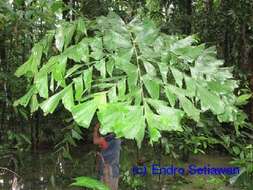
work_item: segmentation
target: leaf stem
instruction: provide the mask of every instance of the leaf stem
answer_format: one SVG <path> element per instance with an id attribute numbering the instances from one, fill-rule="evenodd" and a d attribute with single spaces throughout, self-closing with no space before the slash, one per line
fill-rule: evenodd
<path id="1" fill-rule="evenodd" d="M 141 93 L 142 102 L 144 103 L 145 100 L 144 99 L 143 87 L 143 83 L 141 75 L 140 67 L 139 62 L 139 56 L 137 50 L 137 46 L 132 33 L 130 31 L 130 37 L 133 44 L 134 51 L 136 59 L 136 63 L 138 68 L 138 73 L 140 81 Z"/>

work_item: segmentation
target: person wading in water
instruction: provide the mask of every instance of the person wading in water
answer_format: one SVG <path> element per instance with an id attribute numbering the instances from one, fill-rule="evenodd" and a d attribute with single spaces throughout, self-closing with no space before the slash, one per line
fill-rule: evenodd
<path id="1" fill-rule="evenodd" d="M 116 138 L 114 134 L 110 133 L 104 136 L 101 136 L 99 132 L 99 128 L 100 126 L 98 122 L 95 126 L 93 134 L 93 143 L 99 145 L 101 151 L 97 154 L 99 157 L 98 167 L 98 171 L 99 179 L 108 186 L 112 190 L 118 190 L 119 173 L 119 161 L 121 145 L 121 140 Z"/>

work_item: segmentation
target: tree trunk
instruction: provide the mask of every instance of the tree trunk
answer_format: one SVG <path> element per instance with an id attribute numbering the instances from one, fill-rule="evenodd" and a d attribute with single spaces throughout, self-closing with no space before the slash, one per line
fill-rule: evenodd
<path id="1" fill-rule="evenodd" d="M 40 125 L 39 127 L 40 118 L 39 111 L 37 111 L 35 117 L 35 121 L 36 119 L 35 124 L 35 143 L 36 151 L 38 149 L 40 140 L 39 137 L 39 131 L 40 127 L 39 129 Z"/>
<path id="2" fill-rule="evenodd" d="M 34 132 L 34 127 L 33 116 L 31 116 L 30 120 L 29 118 L 30 127 L 30 131 L 31 145 L 31 149 L 32 153 L 35 153 L 36 151 L 35 141 Z"/>
<path id="3" fill-rule="evenodd" d="M 191 25 L 192 10 L 192 0 L 186 0 L 185 4 L 186 10 L 187 22 L 185 28 L 185 34 L 190 35 L 191 33 L 191 27 L 192 23 Z"/>
<path id="4" fill-rule="evenodd" d="M 253 47 L 251 47 L 249 51 L 248 58 L 248 66 L 249 64 L 251 68 L 250 83 L 251 93 L 253 90 Z M 250 121 L 253 122 L 253 101 L 251 100 L 250 106 L 251 106 Z"/>
<path id="5" fill-rule="evenodd" d="M 68 14 L 69 14 L 69 10 L 64 10 L 63 13 L 63 18 L 67 20 L 70 20 L 70 18 Z M 69 6 L 70 0 L 63 0 L 64 4 L 67 6 Z"/>
<path id="6" fill-rule="evenodd" d="M 6 99 L 2 102 L 2 108 L 0 128 L 0 140 L 2 139 L 4 127 L 5 119 L 7 104 L 7 87 L 6 89 L 7 84 L 6 77 L 4 77 L 1 89 L 3 89 L 5 97 L 2 99 Z M 0 39 L 0 71 L 1 71 L 4 73 L 2 74 L 6 74 L 6 57 L 5 40 L 5 35 L 4 33 Z"/>
<path id="7" fill-rule="evenodd" d="M 213 4 L 213 0 L 205 0 L 205 8 L 207 13 L 210 14 L 208 13 L 212 12 Z"/>
<path id="8" fill-rule="evenodd" d="M 251 70 L 251 66 L 248 62 L 248 60 L 249 48 L 247 48 L 247 44 L 246 29 L 246 25 L 243 21 L 240 26 L 240 38 L 239 59 L 239 63 L 242 69 L 247 70 L 245 71 L 249 71 Z"/>
<path id="9" fill-rule="evenodd" d="M 31 127 L 30 125 L 31 129 L 31 142 L 32 146 L 31 148 L 33 153 L 36 153 L 38 149 L 39 145 L 39 140 L 40 142 L 39 135 L 39 112 L 37 111 L 30 119 Z"/>
<path id="10" fill-rule="evenodd" d="M 229 63 L 230 51 L 229 53 L 230 45 L 230 34 L 231 36 L 230 31 L 230 17 L 226 17 L 223 23 L 224 31 L 223 49 L 223 56 L 225 65 L 227 66 L 231 63 Z M 229 5 L 227 1 L 221 1 L 222 11 L 223 9 L 224 14 L 228 14 L 229 9 L 230 9 Z"/>

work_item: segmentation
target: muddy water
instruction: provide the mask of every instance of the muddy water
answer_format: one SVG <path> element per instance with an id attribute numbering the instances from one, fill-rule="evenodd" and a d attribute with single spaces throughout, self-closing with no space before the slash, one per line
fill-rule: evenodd
<path id="1" fill-rule="evenodd" d="M 74 177 L 81 176 L 87 176 L 96 177 L 95 165 L 95 154 L 94 147 L 88 149 L 84 146 L 77 149 L 72 152 L 73 161 L 66 160 L 57 154 L 53 154 L 52 152 L 44 151 L 37 154 L 27 154 L 14 155 L 14 161 L 10 162 L 10 159 L 0 159 L 0 167 L 6 167 L 16 172 L 19 176 L 16 184 L 12 172 L 0 170 L 0 190 L 10 190 L 12 185 L 14 190 L 70 190 L 81 189 L 68 186 L 73 180 Z M 136 148 L 131 145 L 123 145 L 121 155 L 121 169 L 120 190 L 133 190 L 137 189 L 146 190 L 226 190 L 239 190 L 238 188 L 232 187 L 225 184 L 221 179 L 211 176 L 191 176 L 186 173 L 185 175 L 170 176 L 160 175 L 162 176 L 148 174 L 144 177 L 138 176 L 134 176 L 131 171 L 132 167 L 136 164 L 136 160 L 141 159 L 145 167 L 153 164 L 159 164 L 162 166 L 172 165 L 176 167 L 186 167 L 190 164 L 195 164 L 199 166 L 202 166 L 206 164 L 217 167 L 224 167 L 229 166 L 230 157 L 218 154 L 214 154 L 191 156 L 189 161 L 184 163 L 177 160 L 171 160 L 168 155 L 158 156 L 153 149 L 149 147 L 139 153 L 139 158 L 137 158 Z"/>

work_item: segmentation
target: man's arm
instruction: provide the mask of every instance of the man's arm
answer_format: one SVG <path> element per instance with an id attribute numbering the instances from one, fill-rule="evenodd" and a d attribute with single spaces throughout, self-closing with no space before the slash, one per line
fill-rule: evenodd
<path id="1" fill-rule="evenodd" d="M 101 149 L 105 149 L 108 148 L 108 144 L 105 139 L 106 138 L 100 137 L 99 133 L 98 129 L 99 131 L 99 126 L 98 122 L 95 126 L 93 133 L 93 142 L 94 144 L 98 144 Z"/>
<path id="2" fill-rule="evenodd" d="M 94 128 L 93 135 L 93 143 L 96 144 L 100 144 L 100 142 L 101 142 L 103 138 L 101 137 L 100 136 L 98 131 L 99 129 L 99 124 L 97 123 Z"/>

